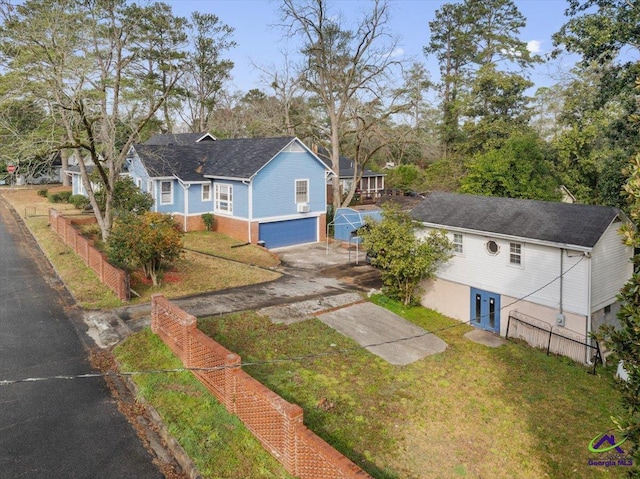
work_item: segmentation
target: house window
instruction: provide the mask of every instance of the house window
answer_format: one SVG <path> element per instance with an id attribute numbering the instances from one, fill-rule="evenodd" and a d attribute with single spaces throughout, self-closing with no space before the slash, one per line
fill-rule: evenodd
<path id="1" fill-rule="evenodd" d="M 517 265 L 522 265 L 522 244 L 518 243 L 510 243 L 510 264 Z"/>
<path id="2" fill-rule="evenodd" d="M 207 201 L 211 201 L 211 185 L 209 184 L 203 184 L 202 187 L 202 195 L 201 199 L 203 202 Z"/>
<path id="3" fill-rule="evenodd" d="M 308 195 L 308 180 L 296 180 L 295 185 L 295 199 L 296 203 L 308 203 L 309 200 Z"/>
<path id="4" fill-rule="evenodd" d="M 463 235 L 459 233 L 454 233 L 453 236 L 453 240 L 454 252 L 457 253 L 463 253 Z"/>
<path id="5" fill-rule="evenodd" d="M 233 202 L 232 185 L 222 184 L 215 184 L 215 211 L 226 213 L 233 214 Z"/>
<path id="6" fill-rule="evenodd" d="M 136 178 L 136 185 L 138 189 L 141 189 L 142 187 L 142 182 L 141 178 Z"/>
<path id="7" fill-rule="evenodd" d="M 489 254 L 494 255 L 498 254 L 499 250 L 499 246 L 495 241 L 491 240 L 486 243 L 486 249 Z"/>
<path id="8" fill-rule="evenodd" d="M 173 204 L 173 181 L 161 181 L 161 193 L 160 204 Z"/>

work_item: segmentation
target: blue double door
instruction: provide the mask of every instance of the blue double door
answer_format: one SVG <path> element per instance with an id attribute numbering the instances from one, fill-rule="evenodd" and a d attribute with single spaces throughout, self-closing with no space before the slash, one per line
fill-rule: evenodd
<path id="1" fill-rule="evenodd" d="M 471 288 L 471 302 L 470 306 L 471 316 L 471 324 L 476 327 L 500 334 L 500 295 L 498 294 L 485 291 L 474 288 Z"/>

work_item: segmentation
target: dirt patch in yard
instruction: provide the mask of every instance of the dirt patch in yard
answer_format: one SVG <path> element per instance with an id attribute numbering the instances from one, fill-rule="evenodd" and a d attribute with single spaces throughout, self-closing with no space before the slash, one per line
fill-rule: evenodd
<path id="1" fill-rule="evenodd" d="M 319 272 L 320 276 L 335 278 L 344 283 L 356 286 L 364 291 L 368 291 L 372 289 L 381 290 L 382 284 L 379 271 L 367 264 L 351 265 L 345 264 L 326 267 Z"/>

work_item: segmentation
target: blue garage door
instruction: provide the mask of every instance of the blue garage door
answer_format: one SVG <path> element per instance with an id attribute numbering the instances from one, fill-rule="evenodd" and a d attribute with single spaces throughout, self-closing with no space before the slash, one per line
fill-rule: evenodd
<path id="1" fill-rule="evenodd" d="M 312 217 L 300 219 L 265 223 L 260 223 L 259 234 L 259 239 L 265 242 L 266 248 L 274 248 L 317 241 L 317 218 Z"/>

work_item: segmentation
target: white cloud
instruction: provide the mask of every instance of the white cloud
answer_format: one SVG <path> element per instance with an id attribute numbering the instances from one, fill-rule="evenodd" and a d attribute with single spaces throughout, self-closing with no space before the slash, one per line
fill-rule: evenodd
<path id="1" fill-rule="evenodd" d="M 532 53 L 539 53 L 541 50 L 541 41 L 537 40 L 532 40 L 527 43 L 527 50 Z"/>

